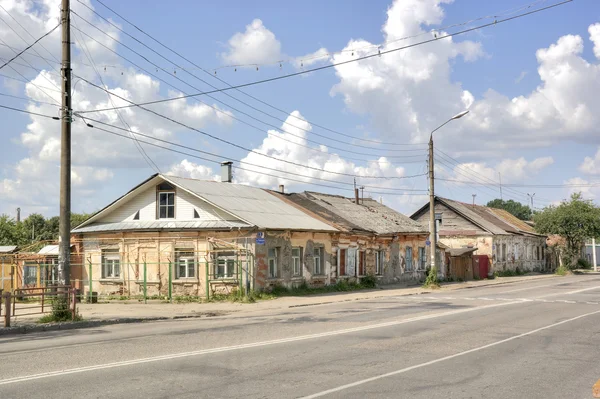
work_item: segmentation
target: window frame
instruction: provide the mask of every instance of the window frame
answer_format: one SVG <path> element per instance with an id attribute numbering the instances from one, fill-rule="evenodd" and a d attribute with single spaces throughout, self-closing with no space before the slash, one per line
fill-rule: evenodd
<path id="1" fill-rule="evenodd" d="M 300 247 L 292 247 L 291 253 L 292 265 L 292 276 L 295 277 L 301 277 L 302 275 L 302 271 L 303 267 L 302 262 L 302 248 Z M 294 255 L 294 251 L 297 251 L 297 255 Z"/>
<path id="2" fill-rule="evenodd" d="M 316 246 L 318 247 L 314 247 L 313 252 L 313 275 L 324 275 L 323 265 L 324 261 L 324 248 L 322 247 Z"/>
<path id="3" fill-rule="evenodd" d="M 366 271 L 366 251 L 362 250 L 357 250 L 356 269 L 356 275 L 359 276 L 366 276 L 367 272 Z"/>
<path id="4" fill-rule="evenodd" d="M 427 254 L 426 247 L 418 247 L 418 266 L 417 270 L 426 270 L 427 264 Z"/>
<path id="5" fill-rule="evenodd" d="M 273 279 L 278 278 L 279 272 L 279 261 L 280 247 L 273 247 L 267 249 L 267 254 L 268 278 Z M 274 251 L 273 252 L 273 256 L 271 256 L 270 250 Z"/>
<path id="6" fill-rule="evenodd" d="M 405 271 L 413 271 L 413 247 L 411 246 L 406 246 L 405 249 Z M 410 251 L 410 255 L 409 257 L 409 253 Z"/>
<path id="7" fill-rule="evenodd" d="M 23 267 L 22 282 L 24 286 L 37 286 L 38 276 L 39 264 L 36 262 L 24 262 Z M 33 269 L 33 273 L 29 272 Z"/>
<path id="8" fill-rule="evenodd" d="M 220 280 L 227 279 L 232 279 L 236 277 L 237 255 L 233 252 L 226 252 L 224 253 L 218 253 L 214 259 L 213 268 L 213 277 Z M 222 263 L 223 274 L 218 271 Z"/>
<path id="9" fill-rule="evenodd" d="M 193 279 L 197 279 L 197 261 L 195 252 L 193 248 L 188 249 L 184 248 L 174 250 L 175 252 L 176 265 L 175 272 L 175 279 L 180 280 Z M 181 268 L 180 260 L 185 260 L 185 275 L 183 276 L 180 274 Z M 192 263 L 193 276 L 189 276 L 190 267 L 190 260 Z"/>
<path id="10" fill-rule="evenodd" d="M 171 220 L 176 219 L 176 187 L 167 182 L 164 182 L 156 186 L 156 220 Z M 167 195 L 166 205 L 161 205 L 161 195 Z M 168 203 L 169 194 L 171 194 L 173 198 L 173 203 L 171 204 Z M 165 217 L 161 217 L 161 210 L 164 206 L 165 210 Z M 169 216 L 169 211 L 172 207 L 172 217 Z M 166 188 L 163 186 L 171 187 L 172 188 Z"/>
<path id="11" fill-rule="evenodd" d="M 101 260 L 102 268 L 101 273 L 102 279 L 121 279 L 121 255 L 118 249 L 112 250 L 102 250 Z M 114 273 L 116 269 L 119 273 Z"/>
<path id="12" fill-rule="evenodd" d="M 385 256 L 385 250 L 376 250 L 375 253 L 376 257 L 375 262 L 375 274 L 378 275 L 383 275 L 384 264 Z"/>

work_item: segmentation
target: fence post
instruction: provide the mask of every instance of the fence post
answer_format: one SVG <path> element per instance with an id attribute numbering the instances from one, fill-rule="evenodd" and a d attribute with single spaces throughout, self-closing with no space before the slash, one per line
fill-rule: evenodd
<path id="1" fill-rule="evenodd" d="M 144 266 L 143 273 L 143 286 L 144 302 L 146 305 L 147 301 L 147 264 L 145 260 L 144 259 L 143 268 Z"/>
<path id="2" fill-rule="evenodd" d="M 210 285 L 209 280 L 209 268 L 208 253 L 206 254 L 205 263 L 205 283 L 206 287 L 205 288 L 206 292 L 205 293 L 206 299 L 208 302 L 210 298 L 209 289 Z"/>
<path id="3" fill-rule="evenodd" d="M 93 299 L 92 290 L 93 290 L 92 285 L 92 265 L 91 258 L 88 258 L 88 274 L 89 286 L 88 299 L 88 303 L 92 303 Z"/>
<path id="4" fill-rule="evenodd" d="M 168 277 L 168 298 L 171 303 L 172 301 L 172 264 L 171 260 L 169 260 Z"/>
<path id="5" fill-rule="evenodd" d="M 238 253 L 236 253 L 236 260 L 239 284 L 239 292 L 238 296 L 241 298 L 244 294 L 243 293 L 243 282 L 242 263 L 239 259 Z"/>
<path id="6" fill-rule="evenodd" d="M 5 292 L 3 296 L 4 296 L 5 308 L 5 313 L 4 317 L 5 319 L 4 323 L 4 327 L 10 327 L 11 307 L 11 295 L 9 292 Z"/>
<path id="7" fill-rule="evenodd" d="M 70 305 L 72 316 L 72 320 L 75 320 L 76 316 L 76 290 L 72 288 L 71 291 L 70 299 L 71 301 L 71 307 Z"/>

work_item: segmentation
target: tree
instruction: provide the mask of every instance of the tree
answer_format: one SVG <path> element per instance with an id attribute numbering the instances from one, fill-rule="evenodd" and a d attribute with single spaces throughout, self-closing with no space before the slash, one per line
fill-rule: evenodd
<path id="1" fill-rule="evenodd" d="M 42 215 L 33 213 L 21 222 L 17 222 L 8 215 L 0 215 L 0 245 L 16 245 L 20 247 L 25 247 L 37 242 L 46 241 L 53 241 L 58 239 L 59 231 L 59 218 L 55 216 L 47 219 Z M 90 214 L 82 213 L 81 214 L 71 213 L 71 228 L 75 227 L 91 216 Z"/>
<path id="2" fill-rule="evenodd" d="M 592 201 L 583 199 L 581 193 L 577 193 L 572 195 L 569 201 L 564 201 L 558 206 L 553 205 L 545 208 L 542 212 L 537 213 L 534 217 L 536 231 L 542 234 L 555 234 L 564 238 L 565 244 L 563 255 L 565 262 L 568 266 L 573 267 L 576 263 L 586 239 L 594 237 L 600 236 L 600 208 L 594 205 Z"/>
<path id="3" fill-rule="evenodd" d="M 516 201 L 512 200 L 505 201 L 501 199 L 495 199 L 488 202 L 486 206 L 493 208 L 501 209 L 505 210 L 521 220 L 531 220 L 533 214 L 531 208 Z"/>

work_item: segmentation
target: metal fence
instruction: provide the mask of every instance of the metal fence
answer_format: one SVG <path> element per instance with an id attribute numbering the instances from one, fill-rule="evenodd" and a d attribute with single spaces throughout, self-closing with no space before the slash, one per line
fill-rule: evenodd
<path id="1" fill-rule="evenodd" d="M 69 310 L 73 321 L 76 317 L 77 290 L 69 286 L 50 285 L 46 287 L 21 288 L 13 290 L 13 292 L 2 292 L 0 296 L 2 299 L 0 306 L 0 317 L 4 319 L 4 327 L 10 327 L 11 322 L 11 318 L 45 314 L 53 311 L 53 302 L 60 296 L 66 296 Z"/>

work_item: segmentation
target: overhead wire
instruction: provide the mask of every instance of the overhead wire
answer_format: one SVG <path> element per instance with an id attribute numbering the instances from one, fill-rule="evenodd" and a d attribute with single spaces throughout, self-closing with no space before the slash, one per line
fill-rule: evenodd
<path id="1" fill-rule="evenodd" d="M 110 91 L 103 87 L 97 85 L 89 80 L 77 75 L 76 76 L 83 81 L 122 100 L 140 108 L 159 117 L 172 122 L 178 125 L 206 136 L 239 149 L 264 157 L 304 168 L 337 175 L 343 175 L 353 177 L 360 177 L 354 174 L 332 171 L 308 165 L 301 164 L 297 162 L 291 161 L 266 154 L 260 152 L 232 142 L 191 126 L 155 111 L 137 104 L 126 98 Z M 397 176 L 363 176 L 363 178 L 382 179 L 397 179 L 402 178 Z M 84 113 L 82 112 L 77 112 L 78 116 Z"/>
<path id="2" fill-rule="evenodd" d="M 24 49 L 19 52 L 12 58 L 0 66 L 0 70 L 20 56 L 28 50 L 33 48 L 33 46 L 37 44 L 43 39 L 55 31 L 61 25 L 60 23 L 53 28 L 40 37 L 36 39 L 33 43 L 27 45 Z M 8 24 L 4 20 L 0 15 L 0 20 L 1 20 L 14 31 L 14 29 Z M 19 37 L 27 44 L 27 43 L 20 35 Z M 1 4 L 0 7 L 2 7 Z"/>
<path id="3" fill-rule="evenodd" d="M 303 118 L 295 115 L 291 112 L 285 111 L 241 90 L 237 89 L 235 90 L 254 100 L 259 102 L 288 116 L 289 117 L 309 123 L 313 126 L 347 138 L 351 138 L 355 140 L 360 141 L 375 143 L 379 145 L 421 145 L 426 143 L 403 143 L 383 142 L 379 140 L 375 140 L 363 138 L 339 132 Z M 200 67 L 181 54 L 168 47 L 138 27 L 103 3 L 98 2 L 142 33 L 169 51 L 201 70 L 208 75 L 233 88 L 230 84 Z M 129 37 L 178 68 L 182 68 L 180 66 L 124 30 L 100 14 L 95 10 L 79 0 L 78 1 L 84 6 L 99 17 Z M 223 91 L 223 94 L 244 105 L 256 111 L 297 128 L 302 129 L 302 128 L 291 124 L 243 101 Z M 184 69 L 182 69 L 191 76 L 217 90 L 217 87 L 213 85 Z"/>
<path id="4" fill-rule="evenodd" d="M 22 96 L 18 96 L 0 92 L 0 96 L 18 99 L 34 102 L 42 104 L 60 107 L 59 105 L 53 103 L 37 100 L 27 97 Z"/>
<path id="5" fill-rule="evenodd" d="M 219 89 L 164 99 L 150 101 L 133 105 L 126 105 L 118 108 L 129 108 L 134 106 L 147 105 L 177 100 L 231 90 L 265 83 L 284 79 L 331 68 L 356 62 L 411 48 L 467 33 L 503 23 L 547 10 L 556 7 L 572 2 L 574 0 L 564 0 L 547 6 L 502 19 L 496 20 L 493 22 L 480 25 L 459 31 L 438 36 L 431 39 L 413 43 L 408 45 L 363 56 L 352 59 L 326 65 L 292 73 L 259 80 Z M 84 111 L 85 113 L 112 110 L 110 107 L 109 108 Z"/>
<path id="6" fill-rule="evenodd" d="M 347 189 L 343 187 L 320 184 L 304 180 L 289 178 L 291 177 L 269 174 L 261 171 L 246 168 L 242 166 L 234 166 L 235 169 L 286 180 L 298 182 L 309 185 L 321 186 L 343 190 L 352 191 L 352 189 Z M 159 148 L 209 162 L 220 164 L 221 161 L 200 156 L 171 148 L 147 141 L 139 140 L 141 142 Z M 383 187 L 371 186 L 363 186 L 366 188 L 377 188 L 391 191 L 381 192 L 369 191 L 374 194 L 391 195 L 425 195 L 422 193 L 417 194 L 412 192 L 420 190 L 402 189 L 395 189 Z M 101 131 L 131 140 L 134 140 L 130 136 L 122 134 L 90 124 L 86 122 L 87 126 Z M 243 161 L 241 165 L 247 165 L 259 167 L 260 169 L 275 170 L 281 173 L 286 173 L 294 175 L 299 175 L 295 173 L 270 168 L 250 163 Z M 313 180 L 328 181 L 338 184 L 342 184 L 352 186 L 353 183 L 335 181 L 304 175 L 300 176 Z M 194 151 L 203 152 L 186 146 L 178 145 L 174 142 L 169 144 L 187 148 Z M 85 121 L 88 118 L 77 115 Z M 164 140 L 153 138 L 156 140 L 164 142 Z M 394 191 L 405 191 L 401 193 L 397 193 Z"/>
<path id="7" fill-rule="evenodd" d="M 341 184 L 354 185 L 354 183 L 348 183 L 335 180 L 321 178 L 294 172 L 292 172 L 257 164 L 203 150 L 166 140 L 137 131 L 136 135 L 143 137 L 162 143 L 174 146 L 206 155 L 217 157 L 220 159 L 219 161 L 211 160 L 219 163 L 223 160 L 231 161 L 246 165 L 254 166 L 259 168 L 311 179 Z M 95 119 L 89 117 L 76 114 L 75 116 L 81 118 L 88 127 L 103 130 L 101 127 L 87 123 L 90 121 L 119 130 L 128 131 L 124 128 Z M 402 189 L 390 188 L 379 186 L 368 185 L 364 187 L 379 189 L 397 190 L 408 191 L 426 191 L 428 190 L 408 189 Z M 402 177 L 407 179 L 426 175 L 426 173 Z"/>
<path id="8" fill-rule="evenodd" d="M 128 128 L 129 132 L 135 140 L 134 142 L 137 150 L 138 150 L 150 168 L 160 173 L 160 169 L 154 161 L 146 152 L 139 142 L 137 140 L 134 134 L 131 129 L 130 125 L 126 122 L 119 110 L 115 110 L 119 119 L 120 119 L 121 123 Z M 81 47 L 82 51 L 92 66 L 98 77 L 103 86 L 106 86 L 100 73 L 96 67 L 92 56 L 82 36 L 80 34 L 81 42 Z M 114 107 L 114 103 L 111 96 L 107 94 L 108 100 Z M 77 23 L 74 19 L 73 21 L 77 27 Z"/>
<path id="9" fill-rule="evenodd" d="M 276 126 L 263 121 L 243 111 L 223 102 L 212 96 L 208 96 L 239 113 L 243 114 L 250 118 L 266 125 L 276 130 L 277 132 L 299 138 L 318 145 L 323 145 L 331 149 L 354 154 L 379 157 L 384 156 L 387 158 L 422 158 L 424 154 L 418 155 L 394 155 L 367 153 L 363 151 L 354 151 L 316 141 L 306 137 L 283 130 Z M 75 26 L 75 30 L 87 37 L 131 64 L 142 71 L 173 88 L 183 92 L 181 89 L 173 85 L 113 50 Z M 238 121 L 264 134 L 263 129 L 228 113 L 199 99 L 194 97 L 195 100 L 226 116 L 227 117 Z M 322 154 L 328 153 L 316 148 L 293 141 L 267 131 L 269 136 L 310 150 Z M 363 148 L 374 149 L 371 147 L 363 146 L 355 144 L 349 144 L 343 141 L 329 138 L 329 137 L 314 133 L 316 135 L 327 139 L 346 144 Z M 420 149 L 413 149 L 409 150 L 403 149 L 394 149 L 388 151 L 401 152 L 409 152 L 424 151 Z M 380 162 L 382 161 L 359 158 L 352 158 L 344 156 L 346 158 L 360 161 L 371 162 Z M 175 76 L 176 79 L 197 90 L 195 87 Z M 147 60 L 144 56 L 131 49 L 131 51 Z M 93 26 L 89 21 L 85 20 L 84 21 Z M 311 131 L 307 129 L 301 129 L 307 132 Z M 387 164 L 392 162 L 383 162 Z M 156 65 L 150 61 L 151 64 Z"/>
<path id="10" fill-rule="evenodd" d="M 32 115 L 46 118 L 55 120 L 59 120 L 61 119 L 57 116 L 52 116 L 34 112 L 33 111 L 29 111 L 16 108 L 3 105 L 0 105 L 0 109 L 1 108 L 14 111 Z"/>

